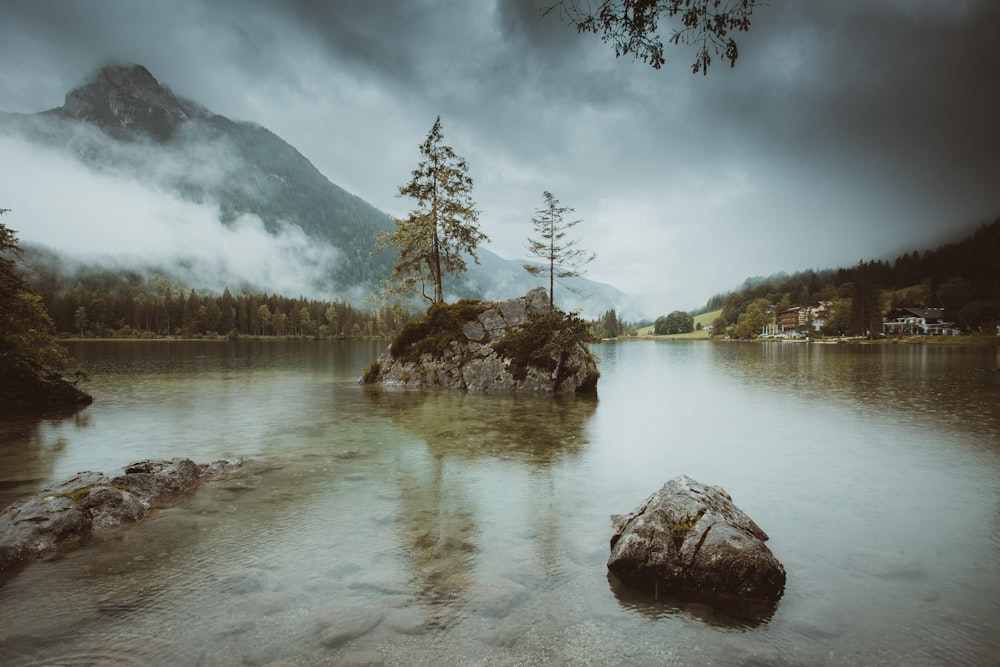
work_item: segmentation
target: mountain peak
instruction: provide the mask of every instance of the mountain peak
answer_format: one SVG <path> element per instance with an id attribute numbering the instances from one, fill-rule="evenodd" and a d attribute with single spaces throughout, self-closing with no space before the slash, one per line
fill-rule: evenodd
<path id="1" fill-rule="evenodd" d="M 158 82 L 154 76 L 142 65 L 106 65 L 95 71 L 78 87 L 66 94 L 64 106 L 53 111 L 59 115 L 96 124 L 121 139 L 136 135 L 146 135 L 159 140 L 168 140 L 180 124 L 190 118 L 210 115 L 201 106 L 179 97 Z"/>

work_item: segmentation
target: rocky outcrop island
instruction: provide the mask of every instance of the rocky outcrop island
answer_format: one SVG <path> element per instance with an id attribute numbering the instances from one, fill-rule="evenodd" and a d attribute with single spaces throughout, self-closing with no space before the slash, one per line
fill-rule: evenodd
<path id="1" fill-rule="evenodd" d="M 549 305 L 546 289 L 536 288 L 523 297 L 497 303 L 466 299 L 455 303 L 432 305 L 423 318 L 408 322 L 386 351 L 369 367 L 360 381 L 368 385 L 420 388 L 431 387 L 452 388 L 478 392 L 527 392 L 576 393 L 595 392 L 599 375 L 597 361 L 587 345 L 593 340 L 584 321 Z"/>

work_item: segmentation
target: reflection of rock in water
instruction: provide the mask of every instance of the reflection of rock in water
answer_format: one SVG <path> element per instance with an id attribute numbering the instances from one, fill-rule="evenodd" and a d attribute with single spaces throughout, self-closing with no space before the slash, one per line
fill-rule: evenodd
<path id="1" fill-rule="evenodd" d="M 42 427 L 45 422 L 57 428 L 67 417 L 58 418 L 20 417 L 15 419 L 0 419 L 0 511 L 19 498 L 38 491 L 47 479 L 51 478 L 56 465 L 65 452 L 65 441 L 60 438 L 46 440 Z M 90 416 L 88 412 L 77 412 L 70 416 L 78 429 L 89 425 Z"/>
<path id="2" fill-rule="evenodd" d="M 433 455 L 445 457 L 483 457 L 509 459 L 535 464 L 549 464 L 563 457 L 579 454 L 588 442 L 586 428 L 597 407 L 597 398 L 593 396 L 516 396 L 473 394 L 447 392 L 383 391 L 369 393 L 368 397 L 377 410 L 389 413 L 395 422 L 424 440 Z"/>
<path id="3" fill-rule="evenodd" d="M 514 584 L 478 580 L 475 572 L 481 537 L 476 513 L 480 500 L 466 491 L 460 469 L 469 459 L 504 460 L 544 469 L 562 458 L 578 455 L 587 444 L 586 427 L 596 408 L 596 397 L 566 396 L 521 396 L 470 394 L 454 392 L 379 391 L 368 394 L 375 412 L 388 415 L 394 422 L 423 441 L 427 459 L 411 459 L 400 463 L 398 535 L 411 575 L 411 582 L 420 598 L 431 605 L 429 625 L 448 625 L 460 608 L 469 613 L 484 605 L 497 614 L 498 599 L 517 599 L 509 590 Z M 529 522 L 538 535 L 539 562 L 548 575 L 557 573 L 559 556 L 558 508 L 548 495 L 541 501 L 531 504 Z"/>
<path id="4" fill-rule="evenodd" d="M 651 619 L 656 619 L 672 615 L 684 615 L 713 626 L 724 628 L 747 628 L 759 626 L 768 622 L 776 611 L 776 603 L 764 601 L 726 601 L 714 600 L 710 603 L 691 595 L 658 593 L 637 589 L 622 582 L 610 571 L 607 576 L 610 588 L 622 607 L 639 613 Z"/>

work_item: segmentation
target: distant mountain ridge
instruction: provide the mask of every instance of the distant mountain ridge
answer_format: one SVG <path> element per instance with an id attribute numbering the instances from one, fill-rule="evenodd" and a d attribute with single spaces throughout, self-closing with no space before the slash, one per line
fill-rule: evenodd
<path id="1" fill-rule="evenodd" d="M 214 115 L 201 106 L 177 96 L 159 83 L 145 67 L 135 65 L 131 66 L 108 66 L 96 71 L 79 87 L 66 94 L 64 106 L 43 113 L 95 124 L 118 139 L 134 139 L 141 134 L 162 141 L 168 141 L 183 123 L 191 119 L 211 120 Z"/>
<path id="2" fill-rule="evenodd" d="M 166 153 L 182 164 L 168 173 L 163 184 L 185 199 L 200 203 L 211 201 L 218 204 L 222 222 L 231 223 L 244 213 L 258 216 L 269 233 L 277 233 L 283 222 L 297 225 L 306 235 L 327 242 L 342 250 L 342 260 L 330 276 L 341 288 L 367 282 L 388 272 L 393 258 L 386 253 L 371 256 L 375 232 L 392 228 L 392 218 L 327 180 L 303 155 L 271 132 L 253 123 L 232 121 L 173 94 L 141 66 L 105 66 L 68 94 L 62 107 L 27 116 L 7 115 L 30 139 L 48 145 L 65 145 L 90 167 L 99 168 L 125 163 L 136 172 L 163 172 L 152 164 Z M 80 131 L 87 126 L 99 129 L 104 136 Z M 218 170 L 205 163 L 219 160 Z M 122 150 L 121 145 L 131 145 L 136 150 Z"/>
<path id="3" fill-rule="evenodd" d="M 78 87 L 67 93 L 64 106 L 34 114 L 0 113 L 0 131 L 11 132 L 42 146 L 71 152 L 75 158 L 96 171 L 123 173 L 170 192 L 186 201 L 217 206 L 219 220 L 230 227 L 244 215 L 259 218 L 268 233 L 276 236 L 295 226 L 314 244 L 328 244 L 337 250 L 334 266 L 320 267 L 330 295 L 353 300 L 389 274 L 395 258 L 392 252 L 373 252 L 376 233 L 393 229 L 392 217 L 329 181 L 306 157 L 275 134 L 254 123 L 234 121 L 174 94 L 141 65 L 108 65 L 97 70 Z M 496 299 L 520 296 L 539 283 L 521 270 L 521 261 L 505 260 L 484 249 L 479 250 L 484 267 L 470 263 L 469 273 L 445 287 L 451 294 Z M 612 287 L 584 280 L 577 282 L 583 298 L 569 295 L 563 300 L 568 308 L 582 307 L 597 314 L 616 305 L 625 296 Z M 510 279 L 500 284 L 493 278 L 498 269 Z"/>

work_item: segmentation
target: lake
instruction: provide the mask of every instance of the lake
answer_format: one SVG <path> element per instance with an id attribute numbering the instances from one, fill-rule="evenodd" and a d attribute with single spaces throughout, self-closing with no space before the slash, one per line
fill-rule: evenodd
<path id="1" fill-rule="evenodd" d="M 372 391 L 356 381 L 385 343 L 293 341 L 75 342 L 70 351 L 91 373 L 93 405 L 65 420 L 0 420 L 0 499 L 3 503 L 84 470 L 111 471 L 143 458 L 189 457 L 200 463 L 238 455 L 254 457 L 247 475 L 205 485 L 137 526 L 25 569 L 0 589 L 0 665 L 525 664 L 622 665 L 986 665 L 1000 657 L 1000 393 L 996 350 L 962 346 L 859 346 L 794 343 L 612 342 L 595 345 L 602 373 L 596 398 L 475 395 L 445 391 Z M 771 618 L 749 621 L 710 607 L 651 598 L 620 587 L 606 572 L 612 514 L 629 512 L 669 479 L 681 474 L 721 487 L 771 536 L 768 545 L 787 570 L 786 590 Z"/>

